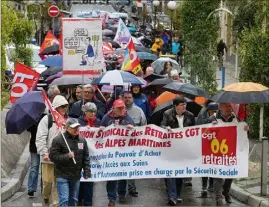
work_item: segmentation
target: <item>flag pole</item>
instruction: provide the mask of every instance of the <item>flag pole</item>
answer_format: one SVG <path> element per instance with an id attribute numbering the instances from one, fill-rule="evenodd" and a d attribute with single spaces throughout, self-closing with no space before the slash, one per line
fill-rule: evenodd
<path id="1" fill-rule="evenodd" d="M 63 133 L 62 128 L 60 129 L 61 133 L 61 134 L 64 140 L 69 152 L 72 152 L 69 146 Z M 73 156 L 72 160 L 73 159 L 74 164 L 76 164 L 76 162 Z"/>

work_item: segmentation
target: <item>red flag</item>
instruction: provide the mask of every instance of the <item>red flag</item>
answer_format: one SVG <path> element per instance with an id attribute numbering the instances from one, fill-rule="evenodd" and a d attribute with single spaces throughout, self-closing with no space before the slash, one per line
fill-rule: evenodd
<path id="1" fill-rule="evenodd" d="M 50 29 L 47 33 L 47 34 L 44 40 L 40 49 L 40 53 L 42 53 L 43 50 L 48 47 L 54 44 L 60 44 L 58 40 L 54 35 Z"/>
<path id="2" fill-rule="evenodd" d="M 132 38 L 131 38 L 128 44 L 126 49 L 128 49 L 130 60 L 131 67 L 130 70 L 131 71 L 135 74 L 136 74 L 142 69 L 140 63 L 140 61 L 137 54 L 134 43 L 133 44 Z"/>
<path id="3" fill-rule="evenodd" d="M 22 97 L 23 95 L 29 91 L 33 90 L 36 86 L 41 75 L 34 70 L 27 66 L 22 64 L 22 63 L 17 62 L 15 68 L 14 76 L 12 86 L 10 97 L 9 99 L 11 103 L 13 103 L 18 99 Z"/>
<path id="4" fill-rule="evenodd" d="M 66 123 L 66 119 L 59 113 L 53 108 L 51 103 L 47 96 L 45 91 L 44 90 L 43 88 L 42 91 L 42 92 L 44 100 L 47 105 L 48 106 L 51 113 L 56 124 L 58 128 L 62 128 L 65 124 Z"/>

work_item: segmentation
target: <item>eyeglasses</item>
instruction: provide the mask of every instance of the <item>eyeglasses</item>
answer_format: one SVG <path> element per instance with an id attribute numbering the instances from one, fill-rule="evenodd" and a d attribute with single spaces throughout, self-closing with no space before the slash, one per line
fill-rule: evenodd
<path id="1" fill-rule="evenodd" d="M 96 110 L 89 110 L 85 112 L 96 113 Z"/>
<path id="2" fill-rule="evenodd" d="M 84 94 L 92 94 L 93 92 L 88 91 L 84 91 Z"/>

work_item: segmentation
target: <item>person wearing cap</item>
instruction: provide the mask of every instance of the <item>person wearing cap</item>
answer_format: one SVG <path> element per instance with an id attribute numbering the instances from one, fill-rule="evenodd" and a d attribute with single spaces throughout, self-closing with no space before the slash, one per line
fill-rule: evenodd
<path id="1" fill-rule="evenodd" d="M 190 112 L 186 110 L 186 99 L 183 97 L 176 97 L 173 101 L 173 108 L 168 110 L 164 112 L 162 123 L 161 122 L 161 127 L 165 128 L 166 129 L 170 132 L 172 132 L 174 128 L 182 128 L 195 125 L 195 119 L 194 115 Z M 183 178 L 167 178 L 166 180 L 167 184 L 168 198 L 168 203 L 171 207 L 176 205 L 177 201 L 182 202 L 184 201 L 181 197 L 181 192 L 183 185 Z"/>
<path id="2" fill-rule="evenodd" d="M 119 99 L 118 99 L 114 101 L 112 108 L 103 118 L 101 122 L 101 127 L 106 127 L 110 125 L 119 125 L 128 126 L 126 127 L 132 129 L 135 124 L 131 117 L 127 114 L 126 107 L 126 106 L 123 100 Z M 115 206 L 115 203 L 117 199 L 117 181 L 107 181 L 106 187 L 107 191 L 107 195 L 109 200 L 108 206 Z M 118 183 L 118 191 L 122 192 L 126 191 L 126 180 L 120 180 Z M 124 199 L 119 200 L 123 202 L 126 200 Z"/>
<path id="3" fill-rule="evenodd" d="M 36 142 L 37 152 L 41 158 L 41 165 L 42 179 L 43 191 L 42 189 L 43 195 L 44 203 L 49 205 L 49 198 L 52 193 L 52 201 L 53 205 L 57 205 L 58 201 L 57 190 L 56 190 L 54 170 L 55 166 L 49 159 L 49 149 L 51 146 L 52 140 L 60 133 L 56 124 L 51 114 L 46 114 L 41 120 L 38 126 L 36 137 Z M 53 98 L 52 106 L 58 113 L 65 117 L 67 112 L 68 102 L 62 95 L 58 95 Z"/>
<path id="4" fill-rule="evenodd" d="M 126 106 L 127 112 L 127 113 L 133 120 L 135 124 L 135 126 L 142 126 L 147 125 L 147 120 L 143 111 L 143 110 L 134 104 L 134 101 L 132 93 L 130 91 L 126 91 L 122 93 L 122 98 Z M 129 180 L 128 181 L 128 187 L 129 195 L 132 195 L 133 197 L 137 197 L 138 193 L 136 190 L 135 180 L 133 179 Z M 118 192 L 121 201 L 124 201 L 125 197 L 126 191 L 123 190 Z M 126 187 L 125 188 L 126 190 Z"/>
<path id="5" fill-rule="evenodd" d="M 93 103 L 97 106 L 97 112 L 96 116 L 101 120 L 103 116 L 104 116 L 106 112 L 106 108 L 105 104 L 95 98 L 94 95 L 95 91 L 93 86 L 89 84 L 83 86 L 83 92 L 84 103 L 92 102 Z M 70 109 L 68 116 L 74 118 L 79 118 L 83 113 L 82 108 L 83 102 L 82 100 L 78 100 L 80 101 L 75 102 Z"/>
<path id="6" fill-rule="evenodd" d="M 52 144 L 50 150 L 49 157 L 51 161 L 55 163 L 55 171 L 57 186 L 57 190 L 59 198 L 59 206 L 76 206 L 78 201 L 79 188 L 82 169 L 83 169 L 83 176 L 86 180 L 91 176 L 90 169 L 89 152 L 87 143 L 84 138 L 79 137 L 79 129 L 80 125 L 77 119 L 73 118 L 68 118 L 65 125 L 66 126 L 66 130 L 63 134 L 59 134 L 56 138 L 53 139 Z M 71 153 L 68 148 L 67 143 L 71 151 Z"/>

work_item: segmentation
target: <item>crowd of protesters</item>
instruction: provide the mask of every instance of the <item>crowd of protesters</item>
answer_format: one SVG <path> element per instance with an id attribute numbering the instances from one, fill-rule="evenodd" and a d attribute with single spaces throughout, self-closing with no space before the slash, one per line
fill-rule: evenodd
<path id="1" fill-rule="evenodd" d="M 31 156 L 31 164 L 28 182 L 28 196 L 33 197 L 37 189 L 38 178 L 40 161 L 41 161 L 42 193 L 44 203 L 49 204 L 63 206 L 92 206 L 94 193 L 93 188 L 94 183 L 90 182 L 80 182 L 82 171 L 84 179 L 90 177 L 89 160 L 89 151 L 86 141 L 78 136 L 79 127 L 83 126 L 104 128 L 112 124 L 123 125 L 131 129 L 137 126 L 143 126 L 151 123 L 151 118 L 152 112 L 156 106 L 155 99 L 152 93 L 148 93 L 140 86 L 132 86 L 129 90 L 125 90 L 124 87 L 114 87 L 114 91 L 109 93 L 104 91 L 105 101 L 103 96 L 98 96 L 99 91 L 93 86 L 88 84 L 75 87 L 71 95 L 61 90 L 56 86 L 52 86 L 46 91 L 54 109 L 63 116 L 67 118 L 64 135 L 69 146 L 72 152 L 69 152 L 66 144 L 62 138 L 63 134 L 59 133 L 55 121 L 50 113 L 45 110 L 44 114 L 38 124 L 31 127 L 28 131 L 31 132 L 30 150 Z M 173 107 L 167 110 L 163 115 L 160 126 L 170 131 L 174 128 L 179 128 L 210 123 L 217 124 L 220 122 L 236 122 L 240 121 L 239 114 L 239 108 L 229 104 L 218 104 L 209 101 L 205 103 L 197 118 L 191 112 L 186 110 L 186 99 L 182 96 L 177 96 L 173 101 Z M 108 206 L 114 206 L 118 197 L 120 203 L 126 203 L 126 197 L 127 193 L 134 197 L 138 197 L 138 192 L 136 186 L 135 180 L 121 180 L 117 181 L 107 181 L 106 185 L 108 200 Z M 217 206 L 223 204 L 222 196 L 224 196 L 226 202 L 231 204 L 231 198 L 229 193 L 233 179 L 225 179 L 211 178 L 203 177 L 202 182 L 201 191 L 204 193 L 211 192 L 215 192 L 216 202 Z M 193 186 L 191 179 L 177 178 L 166 178 L 164 183 L 167 189 L 168 204 L 173 206 L 179 203 L 183 202 L 184 196 L 181 188 Z M 164 68 L 164 74 L 168 74 L 171 79 L 173 75 L 168 62 Z M 73 159 L 75 159 L 75 165 Z"/>

